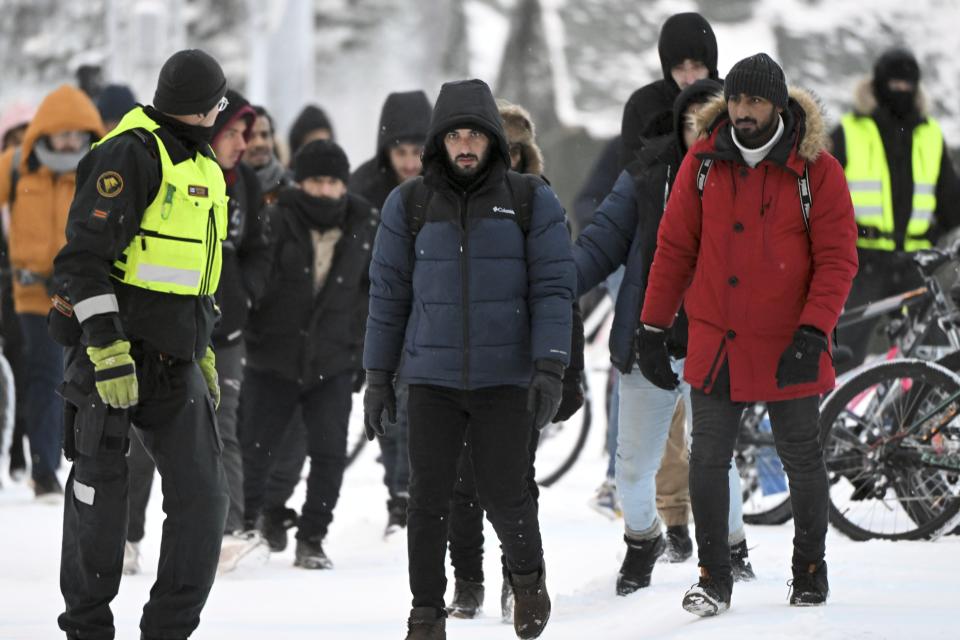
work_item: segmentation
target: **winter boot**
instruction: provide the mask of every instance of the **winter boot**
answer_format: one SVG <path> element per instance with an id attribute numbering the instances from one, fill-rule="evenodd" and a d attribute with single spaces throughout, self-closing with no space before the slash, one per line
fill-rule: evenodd
<path id="1" fill-rule="evenodd" d="M 445 625 L 445 617 L 435 609 L 431 607 L 415 607 L 411 611 L 408 621 L 408 632 L 405 640 L 446 640 Z"/>
<path id="2" fill-rule="evenodd" d="M 516 635 L 522 639 L 530 639 L 539 637 L 545 628 L 549 619 L 551 611 L 551 603 L 545 583 L 545 568 L 542 564 L 540 570 L 527 574 L 519 574 L 511 573 L 510 580 L 514 596 L 514 627 Z"/>
<path id="3" fill-rule="evenodd" d="M 296 526 L 299 518 L 295 510 L 284 507 L 266 509 L 261 517 L 259 527 L 261 533 L 271 552 L 281 552 L 285 550 L 288 544 L 287 531 Z"/>
<path id="4" fill-rule="evenodd" d="M 484 598 L 484 587 L 482 583 L 458 579 L 455 582 L 455 588 L 453 600 L 447 608 L 448 614 L 452 617 L 464 619 L 472 619 L 481 614 Z"/>
<path id="5" fill-rule="evenodd" d="M 141 555 L 139 549 L 139 542 L 126 541 L 124 547 L 124 552 L 122 570 L 123 575 L 135 575 L 141 573 Z"/>
<path id="6" fill-rule="evenodd" d="M 789 602 L 790 606 L 817 606 L 825 604 L 829 593 L 827 566 L 826 561 L 822 561 L 818 564 L 812 563 L 800 569 L 793 567 L 793 580 L 787 583 L 790 587 Z"/>
<path id="7" fill-rule="evenodd" d="M 388 522 L 385 530 L 384 537 L 386 538 L 407 526 L 407 514 L 408 498 L 405 496 L 398 496 L 387 501 L 388 517 Z"/>
<path id="8" fill-rule="evenodd" d="M 685 525 L 667 526 L 666 537 L 666 547 L 664 553 L 660 559 L 661 562 L 674 563 L 680 563 L 684 562 L 692 556 L 693 550 L 693 543 L 690 537 L 688 526 Z"/>
<path id="9" fill-rule="evenodd" d="M 54 504 L 62 503 L 63 493 L 63 489 L 58 479 L 55 474 L 49 473 L 36 478 L 33 483 L 33 487 L 36 500 L 47 503 Z"/>
<path id="10" fill-rule="evenodd" d="M 218 565 L 218 575 L 233 571 L 243 561 L 251 561 L 255 563 L 264 564 L 268 560 L 270 550 L 260 532 L 255 529 L 244 531 L 239 531 L 224 536 L 222 543 Z"/>
<path id="11" fill-rule="evenodd" d="M 322 538 L 317 536 L 307 539 L 298 539 L 296 544 L 294 566 L 309 569 L 313 569 L 324 570 L 333 568 L 333 564 L 324 552 L 322 545 Z"/>
<path id="12" fill-rule="evenodd" d="M 632 540 L 625 535 L 624 539 L 627 545 L 627 552 L 619 572 L 616 588 L 618 596 L 625 596 L 633 593 L 639 589 L 649 586 L 653 567 L 657 560 L 664 552 L 666 544 L 663 534 L 659 534 L 656 538 L 642 541 Z"/>
<path id="13" fill-rule="evenodd" d="M 744 540 L 730 548 L 731 573 L 734 582 L 747 582 L 755 580 L 756 576 L 748 557 L 748 550 L 746 541 Z"/>
<path id="14" fill-rule="evenodd" d="M 700 580 L 686 592 L 682 601 L 683 608 L 687 611 L 701 617 L 705 617 L 719 615 L 729 609 L 732 589 L 732 580 L 713 580 L 706 568 L 700 567 Z"/>

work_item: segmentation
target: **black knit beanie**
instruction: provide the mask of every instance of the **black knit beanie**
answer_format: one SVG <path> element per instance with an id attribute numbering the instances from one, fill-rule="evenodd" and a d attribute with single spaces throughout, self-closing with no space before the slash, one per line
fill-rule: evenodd
<path id="1" fill-rule="evenodd" d="M 307 178 L 325 176 L 338 178 L 346 184 L 349 178 L 350 170 L 348 158 L 340 146 L 334 142 L 327 140 L 315 140 L 306 144 L 298 151 L 293 160 L 295 181 L 300 182 Z"/>
<path id="2" fill-rule="evenodd" d="M 153 106 L 159 111 L 171 115 L 184 115 L 205 114 L 216 105 L 226 92 L 227 84 L 221 65 L 211 56 L 200 49 L 189 49 L 177 52 L 166 61 L 161 69 L 153 102 Z"/>
<path id="3" fill-rule="evenodd" d="M 742 94 L 764 98 L 778 107 L 786 108 L 788 101 L 788 91 L 784 73 L 782 69 L 771 57 L 764 53 L 758 53 L 736 63 L 727 75 L 724 84 L 724 97 L 728 100 L 733 96 Z"/>

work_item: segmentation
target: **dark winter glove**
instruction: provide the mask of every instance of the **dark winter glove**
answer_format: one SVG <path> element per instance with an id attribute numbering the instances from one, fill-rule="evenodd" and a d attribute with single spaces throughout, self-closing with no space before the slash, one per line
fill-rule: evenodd
<path id="1" fill-rule="evenodd" d="M 584 392 L 582 382 L 582 372 L 568 369 L 564 374 L 562 386 L 562 399 L 559 408 L 553 418 L 552 422 L 561 422 L 569 419 L 584 405 Z"/>
<path id="2" fill-rule="evenodd" d="M 823 332 L 811 326 L 802 326 L 795 332 L 793 340 L 779 359 L 776 375 L 778 389 L 793 385 L 815 382 L 819 376 L 820 354 L 829 350 L 827 338 Z"/>
<path id="3" fill-rule="evenodd" d="M 535 371 L 530 383 L 528 391 L 527 410 L 535 416 L 534 425 L 539 430 L 543 429 L 557 413 L 563 394 L 563 377 L 564 365 L 560 362 L 548 359 L 540 359 L 535 362 Z"/>
<path id="4" fill-rule="evenodd" d="M 396 422 L 397 403 L 393 383 L 394 374 L 390 372 L 371 370 L 366 372 L 367 387 L 364 397 L 364 421 L 365 433 L 368 440 L 372 441 L 376 435 L 385 435 L 385 428 L 383 421 L 383 415 L 386 410 L 389 422 Z"/>
<path id="5" fill-rule="evenodd" d="M 679 384 L 679 378 L 673 370 L 671 364 L 671 360 L 666 345 L 666 334 L 663 330 L 649 329 L 642 325 L 637 329 L 636 344 L 636 362 L 645 378 L 659 388 L 670 391 L 676 389 Z"/>
<path id="6" fill-rule="evenodd" d="M 366 379 L 366 371 L 362 369 L 355 372 L 352 382 L 352 393 L 359 393 L 362 389 Z"/>

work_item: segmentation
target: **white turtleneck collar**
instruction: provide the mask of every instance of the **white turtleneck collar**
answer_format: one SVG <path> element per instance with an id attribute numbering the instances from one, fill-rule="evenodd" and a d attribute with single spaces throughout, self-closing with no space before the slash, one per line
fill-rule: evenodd
<path id="1" fill-rule="evenodd" d="M 731 126 L 731 132 L 733 141 L 740 151 L 743 158 L 747 165 L 754 168 L 765 158 L 782 137 L 784 132 L 784 124 L 782 116 L 778 113 L 778 124 L 776 132 L 770 140 L 760 148 L 752 149 L 743 146 L 737 138 L 735 127 Z"/>

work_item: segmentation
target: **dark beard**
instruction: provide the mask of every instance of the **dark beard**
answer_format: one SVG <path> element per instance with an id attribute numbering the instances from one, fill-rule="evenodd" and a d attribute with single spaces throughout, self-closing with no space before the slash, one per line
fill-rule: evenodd
<path id="1" fill-rule="evenodd" d="M 488 151 L 478 162 L 474 168 L 467 170 L 462 169 L 457 165 L 455 161 L 448 159 L 446 164 L 448 176 L 452 181 L 463 189 L 467 190 L 476 183 L 480 177 L 486 174 L 489 163 L 490 152 Z"/>
<path id="2" fill-rule="evenodd" d="M 776 131 L 778 126 L 778 115 L 775 111 L 768 124 L 762 128 L 757 128 L 754 132 L 748 133 L 736 128 L 736 132 L 737 140 L 745 147 L 749 149 L 756 149 L 761 147 L 768 142 L 772 138 Z"/>

